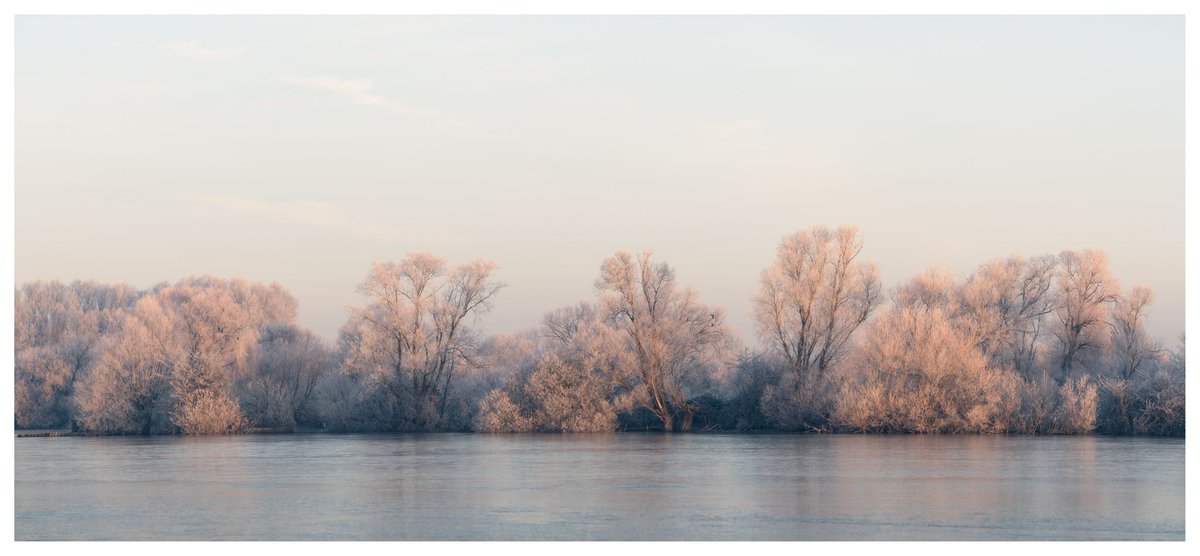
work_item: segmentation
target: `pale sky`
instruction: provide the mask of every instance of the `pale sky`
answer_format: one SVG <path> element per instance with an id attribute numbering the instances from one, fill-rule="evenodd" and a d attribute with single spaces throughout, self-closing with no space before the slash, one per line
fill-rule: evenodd
<path id="1" fill-rule="evenodd" d="M 279 282 L 299 298 L 299 321 L 332 341 L 371 262 L 429 250 L 455 263 L 482 256 L 496 261 L 506 287 L 481 325 L 488 334 L 535 326 L 549 310 L 593 297 L 600 262 L 618 250 L 652 249 L 709 303 L 725 307 L 732 325 L 753 343 L 749 301 L 782 236 L 813 225 L 857 224 L 888 288 L 935 264 L 963 276 L 990 258 L 1092 248 L 1105 250 L 1121 286 L 1150 285 L 1156 295 L 1149 330 L 1173 347 L 1184 325 L 1184 18 L 1173 16 L 834 17 L 830 16 L 572 17 L 108 17 L 18 17 L 16 24 L 16 281 L 92 279 L 144 287 L 198 273 Z"/>

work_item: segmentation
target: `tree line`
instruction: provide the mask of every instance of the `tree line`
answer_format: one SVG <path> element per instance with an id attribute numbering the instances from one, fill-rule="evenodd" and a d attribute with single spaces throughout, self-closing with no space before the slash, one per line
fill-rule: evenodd
<path id="1" fill-rule="evenodd" d="M 749 347 L 727 326 L 723 309 L 702 303 L 694 290 L 680 283 L 673 268 L 647 254 L 618 253 L 601 263 L 593 299 L 552 311 L 538 325 L 521 332 L 484 337 L 473 326 L 503 290 L 493 263 L 481 259 L 454 266 L 434 254 L 414 253 L 399 261 L 374 263 L 358 290 L 366 303 L 352 309 L 333 346 L 296 323 L 296 298 L 279 286 L 205 276 L 144 289 L 90 282 L 32 282 L 17 287 L 15 303 L 15 421 L 17 428 L 64 428 L 99 434 L 220 434 L 254 430 L 555 432 L 732 430 L 927 433 L 1117 434 L 1184 435 L 1184 347 L 1168 350 L 1144 330 L 1152 292 L 1142 287 L 1121 291 L 1101 251 L 1065 251 L 1056 255 L 1002 258 L 985 263 L 963 280 L 933 268 L 885 292 L 874 264 L 861 260 L 862 236 L 853 225 L 836 228 L 814 227 L 784 238 L 752 301 L 758 343 Z"/>

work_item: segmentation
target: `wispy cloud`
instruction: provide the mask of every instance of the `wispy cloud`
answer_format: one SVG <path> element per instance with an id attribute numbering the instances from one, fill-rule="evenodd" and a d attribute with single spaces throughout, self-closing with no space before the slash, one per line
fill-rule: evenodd
<path id="1" fill-rule="evenodd" d="M 406 237 L 402 230 L 396 227 L 364 220 L 360 215 L 352 215 L 338 206 L 324 202 L 308 201 L 270 202 L 237 195 L 187 195 L 180 198 L 193 204 L 233 213 L 248 215 L 280 222 L 304 225 L 370 240 L 393 241 Z"/>
<path id="2" fill-rule="evenodd" d="M 206 47 L 195 41 L 187 41 L 183 42 L 173 42 L 160 45 L 160 49 L 169 57 L 186 59 L 205 62 L 229 62 L 241 58 L 244 53 L 244 48 L 238 47 L 230 47 L 218 48 Z"/>
<path id="3" fill-rule="evenodd" d="M 352 103 L 357 104 L 378 107 L 401 115 L 437 115 L 437 110 L 418 109 L 397 102 L 377 94 L 371 90 L 374 83 L 369 80 L 344 79 L 326 76 L 295 77 L 285 76 L 279 77 L 280 81 L 290 86 L 334 94 Z"/>

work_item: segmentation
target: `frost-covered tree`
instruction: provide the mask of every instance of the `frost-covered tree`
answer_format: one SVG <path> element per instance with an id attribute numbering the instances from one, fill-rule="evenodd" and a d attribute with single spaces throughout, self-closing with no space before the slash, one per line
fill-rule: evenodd
<path id="1" fill-rule="evenodd" d="M 1116 281 L 1110 274 L 1106 255 L 1102 251 L 1086 250 L 1082 251 L 1065 251 L 1060 254 L 1057 280 L 1059 298 L 1056 305 L 1053 332 L 1057 345 L 1058 378 L 1060 382 L 1074 375 L 1082 364 L 1095 364 L 1097 358 L 1109 348 L 1109 336 L 1106 324 L 1107 306 L 1115 300 L 1119 291 Z"/>
<path id="2" fill-rule="evenodd" d="M 880 302 L 880 284 L 875 264 L 858 260 L 864 243 L 856 227 L 847 225 L 834 230 L 823 227 L 816 227 L 786 237 L 779 246 L 775 264 L 763 272 L 760 289 L 754 300 L 754 315 L 760 336 L 786 360 L 793 374 L 802 382 L 812 378 L 820 378 L 842 357 L 853 334 Z"/>
<path id="3" fill-rule="evenodd" d="M 77 398 L 79 427 L 86 431 L 100 433 L 145 434 L 170 432 L 175 428 L 170 415 L 174 401 L 171 380 L 174 370 L 185 365 L 186 355 L 177 341 L 171 316 L 156 298 L 146 298 L 139 302 L 132 313 L 124 318 L 119 330 L 99 358 L 95 367 L 84 380 Z"/>
<path id="4" fill-rule="evenodd" d="M 989 262 L 978 268 L 962 286 L 959 301 L 961 320 L 978 345 L 994 364 L 1008 367 L 1027 377 L 1031 377 L 1045 338 L 1046 317 L 1054 311 L 1056 300 L 1054 287 L 1057 262 L 1054 256 L 1026 258 L 1014 256 Z"/>
<path id="5" fill-rule="evenodd" d="M 290 430 L 298 425 L 319 426 L 321 421 L 317 413 L 318 385 L 335 364 L 333 355 L 321 339 L 311 332 L 290 324 L 277 324 L 264 327 L 259 335 L 258 343 L 252 354 L 249 370 L 238 382 L 237 394 L 246 415 L 256 426 Z"/>
<path id="6" fill-rule="evenodd" d="M 1145 329 L 1146 312 L 1154 297 L 1151 290 L 1144 287 L 1135 287 L 1125 294 L 1119 296 L 1109 308 L 1110 347 L 1106 373 L 1098 379 L 1102 395 L 1100 425 L 1107 432 L 1123 434 L 1133 432 L 1136 418 L 1145 411 L 1148 402 L 1159 393 L 1151 391 L 1161 388 L 1171 390 L 1170 374 L 1157 372 L 1161 366 L 1169 366 L 1167 354 L 1158 341 L 1149 336 Z"/>
<path id="7" fill-rule="evenodd" d="M 1113 372 L 1119 379 L 1127 381 L 1152 364 L 1160 360 L 1163 350 L 1160 343 L 1149 336 L 1145 329 L 1146 312 L 1153 299 L 1152 291 L 1145 287 L 1135 287 L 1126 294 L 1118 297 L 1110 310 L 1109 324 L 1111 331 L 1111 352 Z"/>
<path id="8" fill-rule="evenodd" d="M 369 298 L 368 305 L 354 309 L 341 334 L 342 370 L 357 376 L 369 389 L 384 392 L 389 403 L 381 416 L 393 430 L 430 430 L 444 426 L 447 397 L 455 374 L 465 367 L 474 365 L 477 338 L 468 328 L 468 320 L 490 309 L 490 302 L 504 285 L 492 278 L 496 266 L 481 259 L 448 269 L 443 258 L 427 253 L 415 253 L 398 262 L 375 263 L 358 291 Z"/>
<path id="9" fill-rule="evenodd" d="M 295 300 L 280 287 L 210 277 L 188 278 L 172 286 L 159 286 L 140 301 L 134 311 L 123 320 L 121 329 L 86 380 L 86 391 L 79 396 L 80 428 L 93 432 L 150 433 L 178 431 L 188 434 L 238 433 L 249 426 L 234 397 L 233 384 L 248 371 L 250 358 L 261 328 L 295 319 Z"/>
<path id="10" fill-rule="evenodd" d="M 600 296 L 602 318 L 619 333 L 622 339 L 619 347 L 627 358 L 626 367 L 614 378 L 636 398 L 638 404 L 653 414 L 667 431 L 690 429 L 697 407 L 690 401 L 696 384 L 723 364 L 731 346 L 731 336 L 724 323 L 724 315 L 722 309 L 701 304 L 693 290 L 679 287 L 673 270 L 664 263 L 652 263 L 649 251 L 636 257 L 626 252 L 620 252 L 603 262 L 596 286 Z"/>
<path id="11" fill-rule="evenodd" d="M 959 286 L 954 275 L 942 268 L 932 267 L 921 272 L 908 281 L 897 286 L 891 294 L 893 306 L 901 308 L 922 311 L 939 310 L 946 319 L 956 319 L 960 311 Z"/>
<path id="12" fill-rule="evenodd" d="M 230 396 L 235 377 L 244 369 L 256 336 L 247 313 L 224 289 L 185 285 L 168 288 L 159 294 L 170 303 L 175 321 L 177 338 L 186 355 L 183 364 L 172 370 L 171 380 L 176 399 L 173 421 L 186 433 L 203 434 L 228 430 L 232 432 L 244 427 L 243 419 Z"/>
<path id="13" fill-rule="evenodd" d="M 880 283 L 875 265 L 859 259 L 864 242 L 856 227 L 847 225 L 834 230 L 823 227 L 814 227 L 784 238 L 778 248 L 775 263 L 762 273 L 760 289 L 754 298 L 754 315 L 759 336 L 773 354 L 785 363 L 786 369 L 778 383 L 764 389 L 762 407 L 778 427 L 807 429 L 825 426 L 832 394 L 828 373 L 846 354 L 853 336 L 881 301 Z"/>
<path id="14" fill-rule="evenodd" d="M 104 338 L 115 331 L 124 315 L 140 297 L 140 293 L 126 285 L 111 286 L 89 281 L 76 281 L 69 284 L 53 281 L 26 283 L 17 289 L 14 306 L 15 390 L 14 406 L 16 426 L 21 427 L 62 427 L 70 423 L 74 413 L 72 400 L 76 387 L 96 360 Z"/>

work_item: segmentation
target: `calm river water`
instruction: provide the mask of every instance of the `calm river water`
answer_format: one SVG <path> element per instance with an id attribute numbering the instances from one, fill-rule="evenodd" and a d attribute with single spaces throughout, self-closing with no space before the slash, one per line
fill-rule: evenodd
<path id="1" fill-rule="evenodd" d="M 1184 442 L 1180 440 L 1091 437 L 624 434 L 612 435 L 311 435 L 186 438 L 15 438 L 15 539 L 232 540 L 933 540 L 1099 539 L 1184 540 Z"/>

